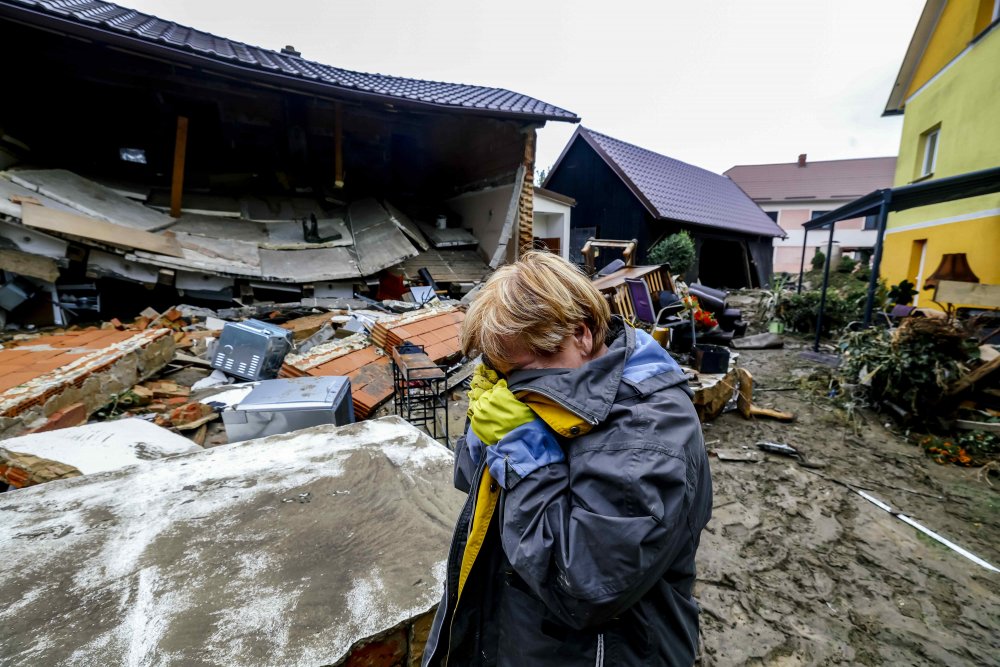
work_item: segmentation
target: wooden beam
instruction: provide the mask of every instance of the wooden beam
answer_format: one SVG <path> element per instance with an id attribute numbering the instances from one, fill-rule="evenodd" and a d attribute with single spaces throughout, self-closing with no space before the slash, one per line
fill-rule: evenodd
<path id="1" fill-rule="evenodd" d="M 967 389 L 994 372 L 1000 368 L 1000 355 L 981 365 L 956 381 L 945 393 L 946 396 L 953 396 Z"/>
<path id="2" fill-rule="evenodd" d="M 59 269 L 56 261 L 50 258 L 23 252 L 18 250 L 4 248 L 0 248 L 0 267 L 7 271 L 28 277 L 36 278 L 53 284 L 59 276 Z"/>
<path id="3" fill-rule="evenodd" d="M 188 126 L 188 117 L 178 116 L 177 123 L 171 193 L 170 215 L 175 218 L 180 216 L 181 212 L 183 186 Z"/>
<path id="4" fill-rule="evenodd" d="M 339 189 L 344 187 L 343 147 L 342 108 L 340 104 L 336 104 L 334 114 L 335 126 L 334 130 L 335 148 L 335 188 Z"/>
<path id="5" fill-rule="evenodd" d="M 156 234 L 126 227 L 75 213 L 31 204 L 22 204 L 22 221 L 25 226 L 92 240 L 111 245 L 128 249 L 137 249 L 169 256 L 182 257 L 183 253 L 173 234 L 169 232 Z"/>

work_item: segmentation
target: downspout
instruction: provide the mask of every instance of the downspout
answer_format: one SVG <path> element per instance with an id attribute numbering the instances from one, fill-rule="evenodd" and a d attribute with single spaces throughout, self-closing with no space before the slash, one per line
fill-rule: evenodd
<path id="1" fill-rule="evenodd" d="M 887 223 L 887 217 L 892 196 L 892 191 L 888 189 L 883 193 L 878 216 L 878 228 L 873 261 L 868 286 L 863 322 L 866 327 L 870 326 L 871 322 L 874 304 L 874 297 L 878 282 L 882 255 L 884 237 Z"/>

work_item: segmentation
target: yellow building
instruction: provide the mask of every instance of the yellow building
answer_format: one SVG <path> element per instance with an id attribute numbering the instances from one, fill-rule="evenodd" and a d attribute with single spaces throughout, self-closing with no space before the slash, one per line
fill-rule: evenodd
<path id="1" fill-rule="evenodd" d="M 884 115 L 905 114 L 895 177 L 895 187 L 1000 166 L 1000 0 L 928 0 L 921 16 L 897 78 Z M 881 272 L 890 286 L 906 278 L 918 286 L 917 305 L 932 307 L 931 294 L 923 291 L 923 281 L 935 271 L 945 253 L 966 253 L 969 265 L 982 283 L 1000 284 L 1000 192 L 901 211 L 890 215 L 885 236 Z"/>

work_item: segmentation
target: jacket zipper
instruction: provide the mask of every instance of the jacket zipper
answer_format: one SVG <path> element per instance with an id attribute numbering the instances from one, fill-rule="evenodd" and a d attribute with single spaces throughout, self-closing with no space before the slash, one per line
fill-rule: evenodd
<path id="1" fill-rule="evenodd" d="M 562 399 L 546 390 L 528 385 L 528 386 L 516 388 L 513 392 L 530 391 L 542 395 L 552 400 L 568 411 L 576 415 L 594 427 L 599 423 L 598 419 L 588 414 L 585 414 L 578 410 L 566 404 Z"/>
<path id="2" fill-rule="evenodd" d="M 595 666 L 598 667 L 603 667 L 604 663 L 604 634 L 602 633 L 597 635 L 597 644 Z"/>

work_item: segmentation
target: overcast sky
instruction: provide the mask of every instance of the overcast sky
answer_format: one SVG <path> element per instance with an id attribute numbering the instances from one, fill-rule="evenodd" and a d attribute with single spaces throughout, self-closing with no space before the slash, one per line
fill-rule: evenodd
<path id="1" fill-rule="evenodd" d="M 307 58 L 347 69 L 512 89 L 575 112 L 587 127 L 719 173 L 736 164 L 791 162 L 804 152 L 813 160 L 896 155 L 902 119 L 880 117 L 925 0 L 652 0 L 648 1 L 396 0 L 121 0 L 120 4 L 239 41 L 274 49 L 291 43 Z M 576 126 L 550 122 L 539 134 L 537 167 L 547 167 L 555 161 Z"/>

